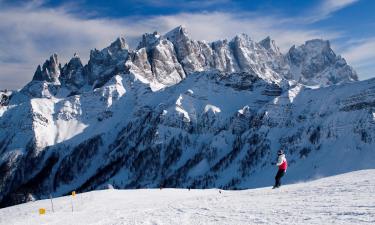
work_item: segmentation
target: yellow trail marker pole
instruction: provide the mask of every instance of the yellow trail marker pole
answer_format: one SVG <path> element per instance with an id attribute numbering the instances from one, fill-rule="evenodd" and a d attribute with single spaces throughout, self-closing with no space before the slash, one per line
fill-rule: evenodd
<path id="1" fill-rule="evenodd" d="M 39 215 L 44 215 L 46 212 L 45 208 L 39 208 Z"/>
<path id="2" fill-rule="evenodd" d="M 75 197 L 76 193 L 75 191 L 72 191 L 72 196 L 71 201 L 72 213 L 74 211 L 73 202 L 73 198 Z"/>

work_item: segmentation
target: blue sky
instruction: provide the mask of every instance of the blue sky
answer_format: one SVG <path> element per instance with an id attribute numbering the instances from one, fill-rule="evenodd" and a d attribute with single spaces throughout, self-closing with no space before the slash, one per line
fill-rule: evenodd
<path id="1" fill-rule="evenodd" d="M 191 37 L 195 39 L 211 41 L 219 39 L 230 38 L 239 33 L 247 33 L 256 41 L 270 35 L 285 53 L 294 44 L 299 45 L 310 39 L 321 38 L 330 40 L 332 47 L 336 53 L 342 55 L 358 72 L 360 79 L 367 79 L 375 76 L 375 8 L 375 1 L 371 0 L 254 0 L 241 1 L 217 0 L 195 0 L 189 1 L 175 0 L 171 1 L 163 0 L 130 0 L 126 1 L 114 0 L 101 1 L 97 0 L 54 1 L 42 0 L 25 1 L 19 0 L 0 0 L 0 89 L 17 89 L 25 85 L 31 78 L 38 64 L 40 64 L 54 52 L 58 54 L 63 64 L 77 51 L 85 63 L 88 59 L 90 49 L 96 48 L 100 49 L 106 47 L 118 36 L 124 36 L 131 45 L 135 46 L 141 34 L 157 30 L 163 33 L 179 25 L 184 25 L 188 30 Z"/>

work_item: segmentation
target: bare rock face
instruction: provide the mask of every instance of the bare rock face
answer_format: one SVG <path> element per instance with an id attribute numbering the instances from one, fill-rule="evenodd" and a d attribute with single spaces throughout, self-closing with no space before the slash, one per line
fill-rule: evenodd
<path id="1" fill-rule="evenodd" d="M 292 76 L 287 78 L 293 79 L 303 84 L 310 85 L 326 86 L 334 84 L 338 84 L 348 82 L 357 81 L 358 79 L 356 72 L 348 65 L 344 59 L 334 53 L 330 46 L 330 42 L 319 39 L 307 41 L 304 45 L 297 47 L 293 46 L 286 55 L 287 60 L 289 61 L 291 73 L 289 74 Z"/>
<path id="2" fill-rule="evenodd" d="M 273 57 L 276 55 L 273 51 L 279 50 L 273 43 L 273 49 L 268 49 L 250 39 L 251 38 L 244 34 L 238 35 L 230 41 L 226 40 L 222 40 L 211 43 L 207 43 L 203 41 L 195 41 L 190 38 L 185 28 L 180 26 L 167 33 L 165 37 L 172 42 L 176 51 L 177 57 L 187 75 L 197 72 L 206 71 L 218 71 L 226 73 L 245 72 L 253 72 L 262 77 L 269 80 L 282 80 L 273 70 L 269 66 L 275 64 Z"/>
<path id="3" fill-rule="evenodd" d="M 100 51 L 96 49 L 90 52 L 90 58 L 87 65 L 84 68 L 84 72 L 88 79 L 88 83 L 94 87 L 99 87 L 109 80 L 115 75 L 121 73 L 125 73 L 125 63 L 128 58 L 129 54 L 129 48 L 125 41 L 125 38 L 121 37 L 115 41 L 108 47 Z"/>
<path id="4" fill-rule="evenodd" d="M 280 50 L 276 44 L 275 41 L 270 38 L 270 36 L 267 37 L 258 43 L 262 46 L 262 47 L 268 51 L 271 55 L 277 56 L 281 56 L 282 54 Z"/>
<path id="5" fill-rule="evenodd" d="M 185 72 L 188 74 L 199 71 L 202 71 L 210 67 L 210 62 L 212 59 L 212 50 L 207 43 L 193 40 L 189 38 L 186 28 L 180 26 L 165 34 L 165 38 L 169 40 L 173 43 L 178 59 L 181 63 L 183 67 Z"/>
<path id="6" fill-rule="evenodd" d="M 154 77 L 152 71 L 151 65 L 149 61 L 147 52 L 147 48 L 144 47 L 139 49 L 133 53 L 131 55 L 131 60 L 128 61 L 126 65 L 128 66 L 130 72 L 135 74 L 140 75 L 136 77 L 138 78 L 146 83 L 149 83 L 153 81 Z"/>
<path id="7" fill-rule="evenodd" d="M 78 55 L 76 53 L 73 58 L 66 64 L 64 66 L 62 69 L 61 78 L 64 82 L 64 84 L 69 85 L 71 85 L 77 88 L 81 88 L 83 86 L 88 83 L 88 78 L 84 72 L 82 63 Z"/>
<path id="8" fill-rule="evenodd" d="M 172 43 L 155 32 L 152 34 L 144 34 L 138 48 L 131 54 L 131 58 L 127 63 L 128 70 L 132 73 L 139 79 L 150 84 L 150 86 L 153 90 L 157 90 L 179 83 L 186 76 L 184 71 L 176 56 L 176 52 Z"/>
<path id="9" fill-rule="evenodd" d="M 9 103 L 9 101 L 11 97 L 12 92 L 7 90 L 2 91 L 1 89 L 0 91 L 0 106 L 7 106 Z"/>
<path id="10" fill-rule="evenodd" d="M 152 61 L 151 65 L 154 71 L 155 77 L 156 80 L 161 83 L 169 86 L 177 83 L 185 78 L 185 74 L 180 63 L 178 61 L 176 57 L 172 43 L 166 40 L 162 40 L 152 49 L 152 53 L 151 55 Z"/>
<path id="11" fill-rule="evenodd" d="M 41 68 L 40 64 L 36 70 L 34 74 L 33 80 L 44 81 L 50 82 L 54 83 L 59 84 L 59 79 L 61 71 L 61 66 L 58 60 L 58 58 L 57 54 L 53 54 L 48 61 L 47 59 Z"/>
<path id="12" fill-rule="evenodd" d="M 269 82 L 275 82 L 280 83 L 283 78 L 283 76 L 273 69 L 274 64 L 279 64 L 279 62 L 274 55 L 269 54 L 269 51 L 259 44 L 254 41 L 248 36 L 246 34 L 242 34 L 236 36 L 232 41 L 234 54 L 238 62 L 238 65 L 241 72 L 252 71 L 260 77 L 265 80 Z"/>

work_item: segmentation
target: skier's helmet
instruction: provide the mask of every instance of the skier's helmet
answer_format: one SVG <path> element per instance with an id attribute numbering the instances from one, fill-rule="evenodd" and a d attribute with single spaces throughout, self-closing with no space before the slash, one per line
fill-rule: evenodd
<path id="1" fill-rule="evenodd" d="M 279 151 L 278 149 L 278 155 L 280 155 L 284 154 L 284 152 L 281 148 Z"/>

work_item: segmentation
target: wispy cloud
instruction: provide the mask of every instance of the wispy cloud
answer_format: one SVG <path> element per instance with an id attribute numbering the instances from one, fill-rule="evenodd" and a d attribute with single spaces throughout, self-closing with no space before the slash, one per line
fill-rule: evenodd
<path id="1" fill-rule="evenodd" d="M 335 12 L 340 10 L 353 4 L 357 2 L 359 2 L 359 0 L 321 0 L 321 3 L 316 7 L 311 10 L 310 14 L 311 15 L 306 17 L 304 21 L 307 21 L 311 23 L 319 21 L 325 19 L 329 17 Z"/>
<path id="2" fill-rule="evenodd" d="M 250 35 L 255 40 L 260 40 L 270 35 L 276 41 L 283 51 L 287 51 L 293 44 L 301 44 L 308 39 L 317 38 L 333 39 L 339 36 L 339 32 L 325 30 L 305 29 L 301 27 L 299 28 L 290 23 L 291 19 L 275 16 L 266 16 L 262 14 L 254 13 L 231 13 L 216 12 L 212 13 L 197 13 L 199 14 L 184 13 L 175 15 L 150 18 L 150 21 L 157 21 L 158 24 L 162 24 L 162 31 L 166 31 L 178 25 L 185 25 L 194 39 L 211 41 L 226 38 L 231 38 L 240 33 L 245 33 Z"/>
<path id="3" fill-rule="evenodd" d="M 37 65 L 41 63 L 50 55 L 56 51 L 62 57 L 62 61 L 66 61 L 76 51 L 87 59 L 90 49 L 104 47 L 117 36 L 124 34 L 123 26 L 119 22 L 108 19 L 84 19 L 78 18 L 66 12 L 65 8 L 51 9 L 41 8 L 36 3 L 23 5 L 16 8 L 0 8 L 0 32 L 1 36 L 0 41 L 0 88 L 20 88 L 30 80 Z M 18 70 L 17 68 L 23 68 Z"/>
<path id="4" fill-rule="evenodd" d="M 375 37 L 373 38 L 358 41 L 352 42 L 352 45 L 345 50 L 342 55 L 346 58 L 348 62 L 354 64 L 361 74 L 363 79 L 364 78 L 369 78 L 374 76 L 375 75 L 373 69 L 372 69 L 375 63 Z"/>
<path id="5" fill-rule="evenodd" d="M 184 9 L 194 9 L 198 8 L 202 9 L 208 7 L 229 3 L 232 1 L 228 0 L 207 0 L 203 1 L 199 0 L 187 0 L 189 1 L 183 0 L 176 0 L 172 1 L 168 0 L 131 0 L 139 4 L 151 6 L 156 7 L 169 7 L 167 8 L 176 7 L 184 7 Z"/>

